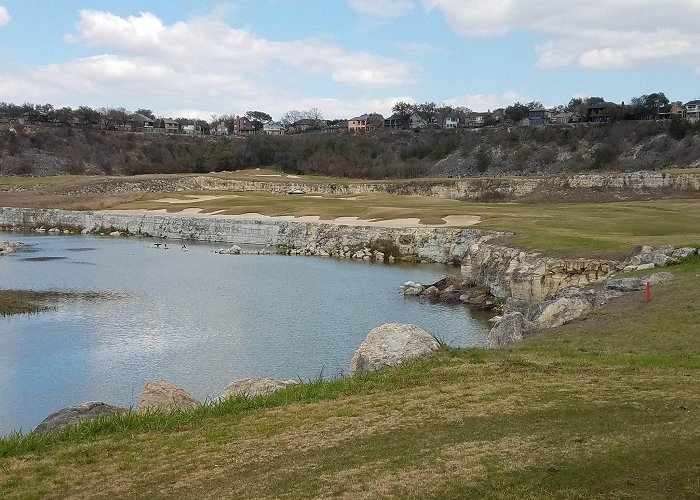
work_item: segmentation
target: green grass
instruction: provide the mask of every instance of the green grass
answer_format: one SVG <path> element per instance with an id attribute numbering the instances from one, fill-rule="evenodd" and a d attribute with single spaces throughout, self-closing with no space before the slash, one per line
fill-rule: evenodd
<path id="1" fill-rule="evenodd" d="M 257 192 L 180 192 L 150 194 L 141 200 L 113 207 L 117 209 L 164 209 L 175 213 L 189 207 L 200 208 L 205 212 L 220 211 L 227 214 L 258 213 L 272 216 L 291 215 L 298 216 L 319 215 L 323 220 L 344 216 L 355 216 L 365 219 L 419 218 L 424 224 L 444 224 L 442 218 L 449 215 L 479 215 L 483 221 L 474 227 L 511 231 L 516 234 L 507 244 L 530 249 L 536 249 L 553 255 L 611 257 L 619 258 L 627 254 L 638 245 L 689 244 L 700 246 L 700 199 L 627 202 L 600 204 L 559 204 L 471 203 L 420 196 L 401 196 L 375 193 L 353 196 L 291 196 Z M 173 204 L 157 201 L 166 197 L 185 199 L 188 195 L 221 195 L 221 199 L 183 204 Z"/>
<path id="2" fill-rule="evenodd" d="M 645 304 L 643 292 L 614 301 L 595 316 L 534 337 L 514 347 L 500 351 L 445 349 L 432 358 L 356 378 L 313 382 L 265 397 L 235 399 L 188 413 L 129 415 L 92 422 L 54 435 L 11 436 L 0 441 L 0 498 L 128 497 L 169 498 L 300 498 L 337 496 L 379 498 L 697 498 L 700 494 L 700 299 L 700 258 L 672 268 L 677 280 L 654 287 L 652 304 Z"/>

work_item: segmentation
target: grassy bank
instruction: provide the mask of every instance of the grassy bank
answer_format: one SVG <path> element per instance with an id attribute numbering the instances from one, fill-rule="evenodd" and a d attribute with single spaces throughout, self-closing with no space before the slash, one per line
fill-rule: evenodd
<path id="1" fill-rule="evenodd" d="M 400 196 L 375 193 L 353 196 L 292 196 L 255 192 L 180 192 L 150 194 L 138 201 L 115 206 L 116 209 L 144 209 L 177 212 L 187 208 L 198 208 L 205 212 L 217 212 L 225 214 L 259 213 L 270 216 L 291 215 L 297 216 L 318 215 L 324 220 L 344 216 L 356 216 L 366 220 L 375 219 L 419 218 L 423 224 L 444 224 L 443 217 L 451 215 L 479 215 L 483 221 L 475 227 L 511 231 L 516 235 L 507 243 L 519 247 L 539 250 L 556 255 L 611 257 L 621 257 L 640 244 L 659 245 L 664 244 L 700 246 L 700 199 L 596 204 L 558 204 L 472 203 L 418 196 Z M 219 195 L 218 199 L 174 204 L 161 201 L 165 198 L 178 198 L 182 200 L 199 195 Z"/>
<path id="2" fill-rule="evenodd" d="M 267 397 L 235 400 L 187 414 L 132 416 L 86 424 L 75 430 L 51 436 L 11 437 L 0 441 L 0 498 L 68 497 L 233 498 L 299 498 L 336 496 L 350 498 L 417 497 L 460 498 L 697 498 L 700 493 L 700 387 L 700 259 L 672 268 L 677 280 L 654 287 L 652 304 L 645 304 L 643 293 L 629 295 L 610 304 L 597 316 L 559 328 L 502 351 L 447 349 L 431 359 L 358 378 L 308 384 Z"/>

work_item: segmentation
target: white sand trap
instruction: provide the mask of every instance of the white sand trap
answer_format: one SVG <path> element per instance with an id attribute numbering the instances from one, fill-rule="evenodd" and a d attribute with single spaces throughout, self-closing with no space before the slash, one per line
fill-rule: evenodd
<path id="1" fill-rule="evenodd" d="M 345 197 L 337 198 L 341 200 L 354 201 L 360 200 L 360 197 L 358 196 L 353 196 L 349 197 Z"/>
<path id="2" fill-rule="evenodd" d="M 200 208 L 188 208 L 176 213 L 169 213 L 165 209 L 147 210 L 108 210 L 104 212 L 124 214 L 154 214 L 171 216 L 208 217 L 244 220 L 279 221 L 312 222 L 337 225 L 401 228 L 438 227 L 465 227 L 475 225 L 481 221 L 480 216 L 460 215 L 448 216 L 444 217 L 445 224 L 421 224 L 419 218 L 406 218 L 382 220 L 364 220 L 357 217 L 341 217 L 331 220 L 321 220 L 320 216 L 268 216 L 257 213 L 232 214 L 223 214 L 224 210 L 218 210 L 213 212 L 205 213 Z"/>
<path id="3" fill-rule="evenodd" d="M 257 177 L 282 177 L 282 175 L 280 174 L 253 174 Z"/>
<path id="4" fill-rule="evenodd" d="M 297 175 L 288 174 L 287 177 L 287 178 L 291 178 L 298 179 L 301 177 Z"/>

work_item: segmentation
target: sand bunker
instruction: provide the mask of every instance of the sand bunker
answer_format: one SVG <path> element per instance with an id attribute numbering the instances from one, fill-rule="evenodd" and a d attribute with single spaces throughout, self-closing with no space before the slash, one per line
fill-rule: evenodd
<path id="1" fill-rule="evenodd" d="M 268 216 L 257 213 L 231 214 L 222 214 L 223 210 L 205 213 L 199 208 L 188 208 L 172 214 L 164 209 L 148 210 L 110 210 L 106 212 L 125 214 L 154 214 L 172 216 L 206 217 L 247 220 L 282 221 L 311 222 L 340 225 L 400 228 L 423 227 L 465 227 L 477 224 L 481 221 L 481 216 L 463 215 L 453 215 L 444 217 L 445 224 L 421 224 L 419 218 L 406 218 L 382 220 L 373 219 L 369 220 L 364 220 L 357 217 L 340 217 L 330 220 L 321 220 L 320 216 Z"/>

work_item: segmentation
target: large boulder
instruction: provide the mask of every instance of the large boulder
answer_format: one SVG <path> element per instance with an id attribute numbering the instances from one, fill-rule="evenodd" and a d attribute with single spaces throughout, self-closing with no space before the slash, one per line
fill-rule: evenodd
<path id="1" fill-rule="evenodd" d="M 80 404 L 64 408 L 48 416 L 35 428 L 34 432 L 42 433 L 58 431 L 70 426 L 75 425 L 82 421 L 94 419 L 100 417 L 113 415 L 129 411 L 127 408 L 111 405 L 101 402 L 86 402 Z"/>
<path id="2" fill-rule="evenodd" d="M 491 349 L 505 347 L 523 339 L 523 334 L 527 331 L 528 327 L 527 322 L 523 314 L 519 312 L 513 312 L 504 315 L 498 320 L 490 331 L 486 342 L 486 346 Z"/>
<path id="3" fill-rule="evenodd" d="M 561 297 L 545 304 L 540 313 L 535 320 L 539 328 L 555 328 L 573 320 L 589 314 L 593 309 L 593 304 L 589 301 L 582 297 Z"/>
<path id="4" fill-rule="evenodd" d="M 350 374 L 354 375 L 371 371 L 384 367 L 396 365 L 408 359 L 421 357 L 439 349 L 440 345 L 434 336 L 414 325 L 398 323 L 388 323 L 375 328 L 369 333 L 352 358 L 350 365 Z"/>
<path id="5" fill-rule="evenodd" d="M 234 381 L 230 383 L 220 397 L 221 400 L 236 396 L 243 396 L 252 397 L 269 394 L 279 390 L 288 388 L 298 384 L 300 382 L 289 379 L 285 380 L 269 378 L 247 378 Z"/>
<path id="6" fill-rule="evenodd" d="M 158 411 L 170 411 L 177 410 L 186 411 L 201 406 L 201 402 L 193 397 L 183 388 L 170 382 L 163 380 L 145 383 L 144 391 L 139 400 L 138 409 L 139 413 Z"/>

